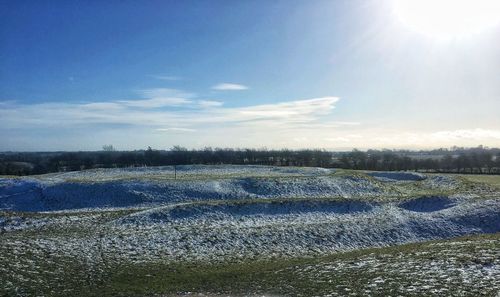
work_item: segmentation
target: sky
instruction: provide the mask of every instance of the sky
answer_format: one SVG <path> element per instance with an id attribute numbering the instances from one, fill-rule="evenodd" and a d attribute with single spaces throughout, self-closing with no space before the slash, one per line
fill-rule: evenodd
<path id="1" fill-rule="evenodd" d="M 378 0 L 168 1 L 48 1 L 0 0 L 0 151 L 99 150 L 108 143 L 120 150 L 143 149 L 150 146 L 156 149 L 166 149 L 176 145 L 192 148 L 217 147 L 250 148 L 320 148 L 336 150 L 379 148 L 424 149 L 442 147 L 483 145 L 500 148 L 500 3 L 494 0 Z"/>

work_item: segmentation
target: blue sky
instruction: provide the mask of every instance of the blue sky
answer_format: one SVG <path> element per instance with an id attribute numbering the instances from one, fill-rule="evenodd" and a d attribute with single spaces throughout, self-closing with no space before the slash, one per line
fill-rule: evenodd
<path id="1" fill-rule="evenodd" d="M 444 39 L 421 32 L 422 25 L 415 26 L 395 12 L 395 0 L 293 1 L 1 1 L 0 13 L 0 150 L 95 150 L 108 143 L 120 149 L 167 148 L 177 144 L 192 148 L 213 147 L 325 148 L 329 149 L 372 148 L 424 148 L 457 145 L 500 145 L 500 27 L 495 23 L 472 33 L 456 30 Z M 485 6 L 483 11 L 496 11 Z M 438 18 L 447 20 L 447 13 Z"/>

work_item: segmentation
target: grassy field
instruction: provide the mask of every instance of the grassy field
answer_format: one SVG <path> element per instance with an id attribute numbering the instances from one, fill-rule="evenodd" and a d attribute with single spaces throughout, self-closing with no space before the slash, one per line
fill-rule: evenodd
<path id="1" fill-rule="evenodd" d="M 492 186 L 498 189 L 500 189 L 500 175 L 460 175 L 465 179 L 470 181 L 479 183 L 483 183 L 487 185 Z"/>
<path id="2" fill-rule="evenodd" d="M 176 295 L 237 296 L 359 296 L 364 295 L 387 296 L 496 296 L 500 289 L 500 234 L 470 236 L 448 240 L 434 241 L 383 248 L 365 249 L 313 258 L 280 259 L 206 265 L 198 262 L 174 263 L 153 262 L 147 263 L 115 262 L 110 259 L 84 263 L 80 260 L 62 257 L 50 253 L 40 254 L 35 251 L 25 250 L 23 254 L 9 255 L 18 259 L 14 268 L 4 246 L 0 249 L 3 283 L 0 292 L 6 295 L 27 295 L 38 294 L 56 296 L 168 296 Z M 14 273 L 21 273 L 23 277 L 13 278 Z"/>

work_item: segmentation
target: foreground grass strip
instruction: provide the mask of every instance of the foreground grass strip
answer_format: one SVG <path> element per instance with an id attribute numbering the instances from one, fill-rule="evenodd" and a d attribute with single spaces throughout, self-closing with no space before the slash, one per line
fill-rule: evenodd
<path id="1" fill-rule="evenodd" d="M 207 295 L 228 295 L 235 296 L 264 294 L 294 296 L 351 296 L 367 295 L 390 296 L 458 296 L 496 296 L 500 289 L 500 233 L 487 235 L 479 235 L 447 240 L 434 241 L 383 248 L 373 248 L 313 258 L 308 258 L 260 260 L 230 263 L 207 264 L 194 262 L 186 263 L 171 263 L 151 262 L 137 263 L 119 262 L 96 253 L 86 259 L 61 257 L 48 251 L 27 248 L 18 250 L 14 255 L 9 253 L 12 245 L 0 244 L 0 259 L 2 279 L 0 295 L 30 296 L 35 294 L 49 296 L 167 296 L 192 293 L 199 293 Z M 28 243 L 17 239 L 19 244 Z"/>

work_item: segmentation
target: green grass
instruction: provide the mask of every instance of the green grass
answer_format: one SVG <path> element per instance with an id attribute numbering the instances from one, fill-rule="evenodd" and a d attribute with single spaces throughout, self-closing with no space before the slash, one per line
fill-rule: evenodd
<path id="1" fill-rule="evenodd" d="M 500 189 L 500 175 L 459 175 L 463 178 L 471 182 L 477 183 L 481 183 L 497 188 L 495 189 Z"/>

